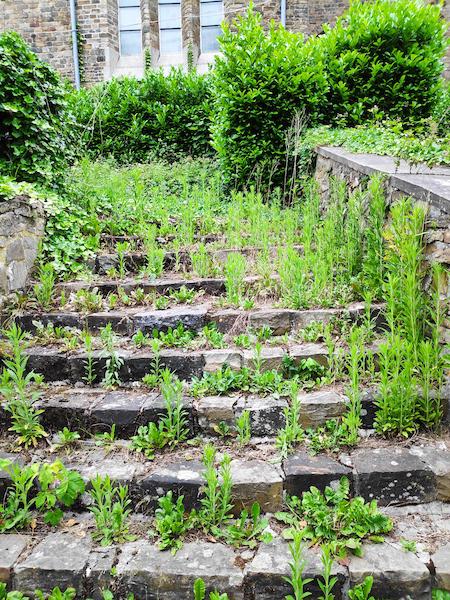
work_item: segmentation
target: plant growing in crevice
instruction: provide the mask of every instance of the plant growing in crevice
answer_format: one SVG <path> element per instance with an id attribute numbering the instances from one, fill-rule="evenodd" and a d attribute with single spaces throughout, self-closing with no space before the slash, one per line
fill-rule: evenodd
<path id="1" fill-rule="evenodd" d="M 119 372 L 125 361 L 119 355 L 115 349 L 117 339 L 116 335 L 112 329 L 111 323 L 109 323 L 100 330 L 100 336 L 103 346 L 102 355 L 106 360 L 104 376 L 101 385 L 106 388 L 111 388 L 121 384 Z"/>

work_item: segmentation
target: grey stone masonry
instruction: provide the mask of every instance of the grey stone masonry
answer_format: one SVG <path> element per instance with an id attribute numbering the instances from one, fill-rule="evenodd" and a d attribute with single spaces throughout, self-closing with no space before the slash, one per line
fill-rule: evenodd
<path id="1" fill-rule="evenodd" d="M 45 224 L 44 208 L 41 202 L 26 196 L 18 196 L 12 199 L 0 201 L 0 300 L 10 293 L 24 288 L 29 274 L 33 266 L 37 254 L 39 243 L 43 236 Z"/>
<path id="2" fill-rule="evenodd" d="M 346 182 L 349 190 L 364 189 L 370 176 L 377 174 L 385 175 L 384 183 L 388 206 L 402 197 L 408 197 L 425 207 L 427 214 L 424 240 L 426 257 L 429 262 L 440 263 L 448 268 L 450 264 L 450 167 L 437 166 L 430 168 L 423 164 L 413 164 L 387 156 L 372 154 L 354 154 L 340 147 L 318 147 L 315 178 L 318 182 L 323 205 L 326 206 L 330 190 L 330 177 L 342 179 Z M 444 320 L 443 342 L 450 342 L 450 319 Z M 450 291 L 450 280 L 447 275 L 447 297 Z"/>

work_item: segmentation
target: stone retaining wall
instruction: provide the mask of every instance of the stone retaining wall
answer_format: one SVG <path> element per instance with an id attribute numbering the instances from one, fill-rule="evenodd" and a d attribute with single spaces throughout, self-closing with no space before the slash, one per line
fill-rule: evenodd
<path id="1" fill-rule="evenodd" d="M 24 287 L 37 255 L 39 243 L 43 236 L 45 224 L 44 208 L 40 201 L 24 196 L 19 196 L 9 200 L 0 201 L 0 300 L 8 294 Z"/>
<path id="2" fill-rule="evenodd" d="M 437 167 L 429 168 L 424 165 L 414 165 L 385 156 L 370 154 L 353 154 L 339 147 L 319 147 L 317 151 L 315 178 L 318 183 L 322 199 L 325 204 L 329 196 L 330 186 L 330 176 L 345 180 L 350 191 L 359 188 L 363 190 L 372 174 L 384 174 L 386 194 L 388 205 L 403 197 L 410 197 L 425 207 L 427 211 L 425 238 L 425 252 L 429 261 L 442 263 L 448 271 L 450 264 L 450 167 Z M 448 318 L 445 322 L 444 341 L 450 343 L 450 321 Z M 450 298 L 450 278 L 447 271 L 447 298 Z"/>

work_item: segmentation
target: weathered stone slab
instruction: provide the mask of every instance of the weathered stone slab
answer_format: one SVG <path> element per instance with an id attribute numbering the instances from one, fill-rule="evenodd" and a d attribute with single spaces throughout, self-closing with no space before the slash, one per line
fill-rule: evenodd
<path id="1" fill-rule="evenodd" d="M 24 349 L 29 358 L 27 366 L 28 371 L 35 371 L 35 373 L 42 374 L 46 382 L 62 381 L 69 379 L 70 374 L 68 361 L 67 360 L 65 354 L 54 348 L 38 347 L 34 347 L 32 348 Z"/>
<path id="2" fill-rule="evenodd" d="M 302 329 L 314 322 L 321 322 L 325 324 L 329 323 L 334 318 L 342 312 L 340 309 L 311 309 L 307 310 L 303 310 L 293 311 L 292 320 L 292 329 L 295 331 Z"/>
<path id="3" fill-rule="evenodd" d="M 114 423 L 116 427 L 117 434 L 126 436 L 133 435 L 136 431 L 138 425 L 142 407 L 145 400 L 145 395 L 129 393 L 121 391 L 113 391 L 107 393 L 96 405 L 92 411 L 92 418 L 95 423 L 103 426 L 103 429 L 109 430 Z"/>
<path id="4" fill-rule="evenodd" d="M 326 348 L 323 344 L 305 343 L 306 344 L 301 344 L 290 346 L 289 351 L 289 356 L 294 359 L 295 362 L 298 363 L 303 360 L 311 358 L 321 364 L 325 366 L 328 364 L 328 352 Z"/>
<path id="5" fill-rule="evenodd" d="M 113 576 L 111 571 L 116 562 L 119 548 L 115 547 L 94 547 L 89 555 L 86 571 L 86 587 L 89 598 L 93 598 L 93 600 L 102 600 L 103 596 L 101 591 L 112 588 Z"/>
<path id="6" fill-rule="evenodd" d="M 284 398 L 276 398 L 269 396 L 262 397 L 256 396 L 250 396 L 246 397 L 240 397 L 237 402 L 236 409 L 236 416 L 239 416 L 244 410 L 248 410 L 250 415 L 251 436 L 275 436 L 277 433 L 285 424 L 284 410 L 287 406 L 287 400 Z"/>
<path id="7" fill-rule="evenodd" d="M 32 333 L 36 332 L 36 327 L 34 322 L 40 322 L 45 326 L 50 323 L 57 327 L 68 327 L 72 328 L 83 329 L 84 323 L 84 318 L 82 315 L 75 313 L 39 313 L 35 314 L 26 314 L 15 317 L 15 321 L 22 329 Z"/>
<path id="8" fill-rule="evenodd" d="M 261 363 L 260 367 L 262 371 L 265 371 L 274 369 L 279 370 L 282 365 L 283 358 L 286 354 L 286 352 L 283 348 L 269 347 L 263 347 L 261 350 L 261 355 L 260 357 Z M 243 350 L 243 366 L 254 370 L 257 365 L 257 359 L 253 350 Z"/>
<path id="9" fill-rule="evenodd" d="M 300 421 L 303 427 L 307 428 L 312 427 L 317 427 L 325 424 L 328 420 L 342 416 L 346 412 L 347 406 L 348 398 L 341 394 L 333 390 L 326 390 L 300 394 Z"/>
<path id="10" fill-rule="evenodd" d="M 41 416 L 41 421 L 46 430 L 51 431 L 58 431 L 65 427 L 82 432 L 89 429 L 92 423 L 90 416 L 90 412 L 96 404 L 105 396 L 105 390 L 95 390 L 89 389 L 75 389 L 68 391 L 64 391 L 59 394 L 48 396 L 44 394 L 37 404 L 38 407 L 44 410 Z"/>
<path id="11" fill-rule="evenodd" d="M 222 422 L 226 424 L 233 429 L 235 425 L 235 417 L 234 408 L 237 401 L 237 397 L 223 396 L 215 396 L 213 397 L 204 397 L 194 401 L 194 404 L 200 429 L 209 433 L 215 433 L 215 428 Z"/>
<path id="12" fill-rule="evenodd" d="M 223 349 L 217 349 L 213 350 L 209 350 L 204 353 L 204 358 L 205 362 L 204 367 L 204 371 L 209 372 L 214 372 L 226 365 L 235 370 L 241 369 L 243 360 L 242 355 L 240 351 Z"/>
<path id="13" fill-rule="evenodd" d="M 437 484 L 437 499 L 446 502 L 450 502 L 450 451 L 444 442 L 438 443 L 432 446 L 415 446 L 411 448 L 411 453 L 420 458 L 424 463 L 430 467 L 436 478 Z"/>
<path id="14" fill-rule="evenodd" d="M 200 305 L 195 307 L 187 307 L 183 306 L 162 310 L 152 310 L 136 313 L 133 317 L 133 331 L 141 330 L 144 333 L 152 333 L 152 330 L 165 331 L 169 328 L 175 328 L 181 323 L 187 330 L 198 331 L 205 327 L 208 305 Z"/>
<path id="15" fill-rule="evenodd" d="M 0 582 L 7 583 L 9 582 L 13 571 L 13 567 L 27 546 L 30 540 L 27 536 L 20 535 L 9 533 L 11 534 L 6 534 L 0 535 Z"/>
<path id="16" fill-rule="evenodd" d="M 228 333 L 232 331 L 236 334 L 247 329 L 249 317 L 248 313 L 244 313 L 243 311 L 235 309 L 224 309 L 208 315 L 208 322 L 215 323 L 218 330 L 223 333 Z"/>
<path id="17" fill-rule="evenodd" d="M 199 506 L 200 489 L 205 482 L 203 475 L 205 468 L 200 461 L 192 461 L 173 462 L 165 466 L 159 466 L 151 473 L 142 478 L 138 482 L 138 488 L 145 506 L 149 508 L 155 508 L 158 504 L 158 499 L 167 494 L 168 491 L 172 490 L 174 497 L 184 496 L 184 506 L 188 510 Z"/>
<path id="18" fill-rule="evenodd" d="M 116 311 L 109 311 L 94 313 L 86 317 L 88 329 L 96 333 L 102 328 L 111 323 L 112 330 L 120 334 L 126 334 L 131 333 L 132 329 L 131 325 L 132 322 L 129 314 L 123 311 L 118 310 Z"/>
<path id="19" fill-rule="evenodd" d="M 266 462 L 259 460 L 247 460 L 235 459 L 231 461 L 231 473 L 233 482 L 232 493 L 235 513 L 238 514 L 243 508 L 250 509 L 254 502 L 258 502 L 263 512 L 274 512 L 281 509 L 282 505 L 283 483 L 282 477 L 278 470 L 272 465 Z"/>
<path id="20" fill-rule="evenodd" d="M 14 588 L 26 594 L 31 594 L 37 588 L 48 593 L 56 586 L 63 590 L 69 587 L 73 587 L 77 590 L 82 590 L 84 585 L 85 571 L 88 561 L 91 544 L 89 538 L 79 538 L 67 533 L 53 533 L 44 538 L 32 551 L 24 561 L 18 563 L 14 569 L 13 584 Z"/>
<path id="21" fill-rule="evenodd" d="M 284 486 L 287 493 L 291 495 L 301 496 L 302 493 L 309 490 L 312 485 L 323 491 L 326 486 L 334 486 L 338 484 L 341 477 L 346 476 L 352 483 L 352 470 L 327 455 L 322 455 L 310 456 L 306 451 L 297 451 L 282 462 L 285 475 L 285 481 Z"/>
<path id="22" fill-rule="evenodd" d="M 356 472 L 356 492 L 367 500 L 376 499 L 380 505 L 407 503 L 412 504 L 433 501 L 436 497 L 436 479 L 434 473 L 419 458 L 403 448 L 379 448 L 359 450 L 353 453 L 351 458 Z"/>
<path id="23" fill-rule="evenodd" d="M 354 585 L 362 582 L 366 576 L 371 575 L 375 578 L 371 594 L 377 598 L 383 598 L 387 600 L 398 600 L 404 598 L 414 598 L 414 600 L 429 600 L 431 591 L 431 581 L 430 572 L 422 561 L 413 552 L 405 552 L 399 544 L 384 543 L 382 544 L 372 544 L 364 545 L 364 552 L 361 558 L 352 555 L 349 565 L 350 583 Z"/>
<path id="24" fill-rule="evenodd" d="M 292 593 L 292 587 L 284 580 L 291 575 L 289 564 L 292 560 L 287 542 L 277 537 L 272 543 L 261 545 L 252 561 L 248 564 L 245 570 L 245 588 L 249 598 L 256 600 L 276 600 L 281 599 Z M 312 598 L 319 598 L 320 591 L 317 581 L 323 571 L 319 552 L 305 547 L 303 557 L 306 563 L 302 578 L 313 578 L 312 582 L 306 586 L 306 591 L 312 592 Z M 345 568 L 334 563 L 332 573 L 338 578 L 333 590 L 336 600 L 340 600 L 343 596 L 343 589 L 347 572 Z"/>
<path id="25" fill-rule="evenodd" d="M 447 543 L 439 548 L 430 558 L 435 570 L 435 587 L 449 591 L 450 591 L 450 543 Z"/>
<path id="26" fill-rule="evenodd" d="M 291 332 L 293 315 L 295 311 L 284 309 L 269 308 L 267 309 L 263 309 L 249 313 L 249 321 L 250 327 L 255 330 L 261 329 L 263 327 L 270 327 L 274 336 L 282 335 Z"/>
<path id="27" fill-rule="evenodd" d="M 124 597 L 131 592 L 139 599 L 150 598 L 161 600 L 178 600 L 192 597 L 192 590 L 195 579 L 202 577 L 207 587 L 207 593 L 214 590 L 227 591 L 230 600 L 243 600 L 243 575 L 241 569 L 235 565 L 235 555 L 232 549 L 224 545 L 201 542 L 186 543 L 174 556 L 169 552 L 162 552 L 150 541 L 139 541 L 122 545 L 118 565 L 116 581 Z"/>

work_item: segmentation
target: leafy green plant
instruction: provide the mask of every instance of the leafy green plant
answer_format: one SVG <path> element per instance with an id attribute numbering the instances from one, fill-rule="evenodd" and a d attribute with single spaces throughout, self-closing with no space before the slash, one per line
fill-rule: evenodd
<path id="1" fill-rule="evenodd" d="M 126 253 L 129 251 L 130 247 L 129 243 L 125 241 L 126 242 L 118 242 L 116 245 L 116 250 L 118 261 L 118 274 L 121 279 L 125 278 L 127 270 L 126 263 Z"/>
<path id="2" fill-rule="evenodd" d="M 272 535 L 266 531 L 270 521 L 266 518 L 261 517 L 261 511 L 259 503 L 252 503 L 250 515 L 248 510 L 243 510 L 239 518 L 234 522 L 226 526 L 223 531 L 223 535 L 227 543 L 236 547 L 245 546 L 252 548 L 256 547 L 257 543 L 261 541 L 268 544 L 272 539 Z"/>
<path id="3" fill-rule="evenodd" d="M 192 516 L 186 517 L 184 505 L 184 496 L 180 496 L 174 501 L 173 496 L 173 492 L 169 491 L 167 494 L 158 500 L 159 505 L 155 512 L 154 526 L 155 532 L 159 539 L 158 547 L 162 550 L 170 549 L 174 553 L 181 548 L 183 535 L 191 528 L 193 520 Z"/>
<path id="4" fill-rule="evenodd" d="M 107 448 L 113 445 L 117 438 L 116 427 L 115 423 L 110 426 L 110 431 L 95 434 L 95 444 L 98 446 Z"/>
<path id="5" fill-rule="evenodd" d="M 225 285 L 228 302 L 233 305 L 239 305 L 242 300 L 244 292 L 244 280 L 246 272 L 246 261 L 243 255 L 239 253 L 229 253 L 224 267 Z"/>
<path id="6" fill-rule="evenodd" d="M 321 560 L 323 568 L 322 577 L 323 581 L 318 580 L 318 584 L 323 595 L 319 597 L 319 600 L 334 600 L 334 595 L 332 591 L 337 581 L 337 577 L 331 575 L 333 564 L 333 557 L 331 548 L 326 544 L 321 547 Z"/>
<path id="7" fill-rule="evenodd" d="M 205 584 L 203 580 L 199 578 L 194 583 L 194 589 L 193 587 L 194 595 L 194 600 L 205 600 L 206 594 L 206 589 Z M 216 591 L 214 591 L 209 594 L 209 600 L 228 600 L 228 595 L 225 593 L 221 594 Z"/>
<path id="8" fill-rule="evenodd" d="M 28 357 L 24 352 L 24 346 L 27 335 L 15 323 L 8 329 L 3 332 L 12 349 L 12 354 L 10 358 L 4 358 L 4 367 L 1 375 L 0 388 L 6 402 L 6 409 L 11 415 L 12 424 L 10 430 L 18 435 L 17 443 L 25 447 L 36 446 L 38 441 L 47 435 L 40 423 L 40 415 L 42 411 L 35 406 L 40 398 L 40 392 L 34 387 L 41 379 L 32 371 L 27 373 Z"/>
<path id="9" fill-rule="evenodd" d="M 372 595 L 371 597 L 371 592 L 373 584 L 373 576 L 366 576 L 363 582 L 354 586 L 354 587 L 348 590 L 349 600 L 376 600 Z"/>
<path id="10" fill-rule="evenodd" d="M 62 430 L 57 432 L 57 438 L 53 448 L 58 449 L 68 449 L 76 445 L 78 441 L 79 441 L 81 437 L 78 431 L 71 431 L 69 428 L 65 427 Z"/>
<path id="11" fill-rule="evenodd" d="M 121 358 L 115 349 L 116 340 L 116 336 L 112 329 L 111 323 L 109 323 L 104 327 L 100 329 L 100 337 L 104 347 L 102 352 L 102 356 L 106 358 L 105 373 L 102 381 L 102 385 L 107 388 L 110 388 L 120 384 L 120 379 L 119 372 L 124 363 L 123 358 Z"/>
<path id="12" fill-rule="evenodd" d="M 205 468 L 204 476 L 206 481 L 203 491 L 203 496 L 200 501 L 201 503 L 201 508 L 199 512 L 199 520 L 204 529 L 208 531 L 219 533 L 218 527 L 227 521 L 230 517 L 230 513 L 232 509 L 231 498 L 231 489 L 232 485 L 230 459 L 229 455 L 224 454 L 218 470 L 215 465 L 216 453 L 214 446 L 210 444 L 206 444 L 204 448 L 203 461 Z"/>
<path id="13" fill-rule="evenodd" d="M 205 326 L 202 330 L 202 335 L 208 343 L 212 348 L 217 349 L 224 348 L 225 346 L 224 334 L 218 331 L 215 323 L 212 323 Z"/>
<path id="14" fill-rule="evenodd" d="M 128 520 L 131 512 L 127 486 L 117 485 L 112 482 L 109 476 L 102 477 L 98 474 L 91 482 L 91 488 L 89 492 L 93 503 L 88 507 L 90 511 L 94 516 L 96 526 L 96 530 L 93 534 L 94 539 L 98 540 L 102 546 L 107 546 L 113 543 L 121 543 L 134 540 L 134 536 L 130 534 Z"/>
<path id="15" fill-rule="evenodd" d="M 303 556 L 305 547 L 303 540 L 303 532 L 298 530 L 293 533 L 293 541 L 289 544 L 289 548 L 292 560 L 289 564 L 291 575 L 290 577 L 284 577 L 285 581 L 291 585 L 294 595 L 287 595 L 285 600 L 303 600 L 312 594 L 304 589 L 308 584 L 312 582 L 312 578 L 303 578 L 303 574 L 306 566 L 306 561 Z"/>
<path id="16" fill-rule="evenodd" d="M 38 273 L 39 282 L 34 285 L 33 289 L 36 300 L 39 306 L 44 310 L 48 310 L 51 306 L 55 290 L 56 277 L 54 268 L 51 263 L 40 265 Z"/>
<path id="17" fill-rule="evenodd" d="M 86 355 L 86 359 L 84 362 L 84 369 L 85 373 L 83 378 L 87 385 L 93 385 L 97 379 L 97 375 L 95 371 L 95 366 L 96 362 L 93 357 L 93 352 L 94 348 L 93 343 L 93 337 L 88 331 L 84 331 L 82 335 L 83 340 L 84 344 L 84 348 Z"/>
<path id="18" fill-rule="evenodd" d="M 279 450 L 282 458 L 286 458 L 293 447 L 296 444 L 303 440 L 304 436 L 304 431 L 300 423 L 300 410 L 299 387 L 296 382 L 292 382 L 290 393 L 290 404 L 284 409 L 285 427 L 278 431 L 276 441 L 276 446 Z"/>
<path id="19" fill-rule="evenodd" d="M 251 437 L 251 433 L 250 412 L 247 410 L 243 410 L 242 412 L 236 420 L 236 428 L 238 443 L 242 446 L 247 445 L 250 441 Z"/>
<path id="20" fill-rule="evenodd" d="M 327 542 L 333 550 L 333 553 L 343 557 L 348 549 L 356 555 L 361 555 L 362 549 L 362 541 L 365 537 L 377 542 L 382 541 L 382 534 L 388 533 L 392 528 L 392 521 L 378 511 L 376 501 L 366 502 L 360 497 L 349 499 L 350 484 L 347 478 L 342 477 L 336 490 L 327 486 L 323 493 L 313 486 L 300 498 L 293 496 L 287 500 L 289 512 L 278 512 L 275 517 L 291 527 L 285 533 L 289 538 L 302 524 L 304 539 L 309 539 L 315 542 Z"/>

